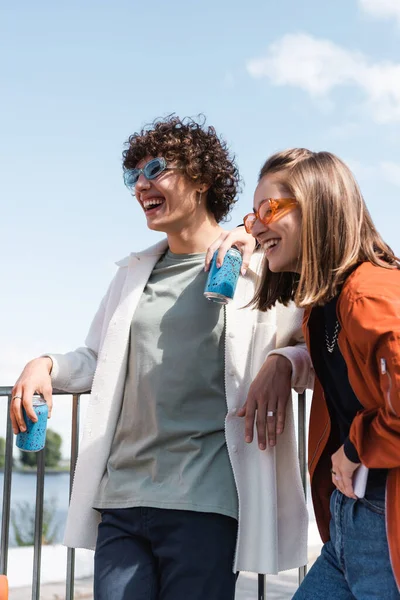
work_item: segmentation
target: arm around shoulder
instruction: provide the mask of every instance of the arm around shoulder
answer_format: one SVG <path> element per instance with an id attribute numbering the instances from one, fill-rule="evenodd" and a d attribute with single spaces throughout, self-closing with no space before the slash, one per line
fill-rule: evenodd
<path id="1" fill-rule="evenodd" d="M 298 308 L 292 302 L 287 306 L 277 303 L 276 310 L 276 322 L 277 326 L 276 343 L 276 348 L 269 353 L 269 355 L 277 354 L 283 356 L 289 360 L 292 366 L 292 387 L 297 393 L 301 393 L 308 389 L 312 389 L 314 382 L 314 373 L 310 356 L 305 343 L 302 328 L 303 310 Z"/>

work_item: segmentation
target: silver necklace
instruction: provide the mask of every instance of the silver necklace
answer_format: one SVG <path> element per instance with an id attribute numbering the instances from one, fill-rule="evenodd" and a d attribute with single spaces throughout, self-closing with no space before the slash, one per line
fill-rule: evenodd
<path id="1" fill-rule="evenodd" d="M 338 336 L 340 327 L 338 320 L 336 320 L 333 336 L 331 341 L 330 342 L 329 337 L 326 325 L 325 326 L 325 337 L 326 347 L 329 353 L 332 353 L 337 343 Z"/>

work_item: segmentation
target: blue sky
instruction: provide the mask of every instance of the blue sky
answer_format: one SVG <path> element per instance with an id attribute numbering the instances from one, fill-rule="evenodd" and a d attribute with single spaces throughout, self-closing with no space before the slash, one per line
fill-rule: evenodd
<path id="1" fill-rule="evenodd" d="M 147 231 L 143 215 L 123 185 L 121 174 L 121 152 L 128 135 L 159 116 L 174 112 L 182 116 L 203 113 L 235 152 L 245 184 L 231 219 L 235 225 L 251 207 L 258 169 L 271 152 L 297 145 L 333 151 L 350 164 L 360 183 L 373 218 L 384 237 L 399 254 L 400 127 L 400 0 L 337 0 L 328 4 L 315 0 L 270 2 L 250 0 L 235 7 L 228 0 L 130 2 L 121 0 L 60 3 L 22 0 L 18 3 L 4 0 L 0 9 L 1 92 L 0 97 L 0 160 L 1 234 L 3 257 L 0 266 L 1 293 L 0 298 L 0 385 L 12 384 L 27 359 L 46 351 L 66 351 L 82 344 L 93 314 L 114 271 L 114 261 L 159 239 L 160 235 Z"/>

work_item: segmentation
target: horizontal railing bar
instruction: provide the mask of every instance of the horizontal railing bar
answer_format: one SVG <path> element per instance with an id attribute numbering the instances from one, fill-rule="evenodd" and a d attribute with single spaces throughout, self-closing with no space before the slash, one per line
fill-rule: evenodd
<path id="1" fill-rule="evenodd" d="M 0 386 L 0 397 L 7 396 L 11 395 L 13 388 L 12 386 Z M 52 395 L 67 395 L 69 396 L 74 395 L 70 392 L 66 392 L 61 390 L 53 389 L 52 391 Z M 78 393 L 81 395 L 90 394 L 90 390 L 86 391 Z"/>

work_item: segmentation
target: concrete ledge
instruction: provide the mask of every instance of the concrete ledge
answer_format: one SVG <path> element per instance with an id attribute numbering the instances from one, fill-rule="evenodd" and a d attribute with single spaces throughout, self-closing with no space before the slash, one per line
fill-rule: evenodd
<path id="1" fill-rule="evenodd" d="M 61 545 L 42 546 L 41 577 L 41 600 L 65 600 L 65 589 L 67 554 L 67 548 Z M 25 600 L 31 596 L 33 561 L 33 547 L 10 548 L 8 557 L 9 600 Z M 75 576 L 75 600 L 92 600 L 93 552 L 88 550 L 76 549 Z M 298 585 L 298 570 L 291 570 L 279 574 L 279 575 L 267 575 L 267 600 L 279 599 L 291 599 Z M 236 600 L 254 600 L 257 596 L 257 575 L 250 573 L 241 573 L 237 587 Z M 309 568 L 319 554 L 322 545 L 315 522 L 311 520 L 309 530 Z"/>
<path id="2" fill-rule="evenodd" d="M 8 554 L 8 577 L 10 589 L 15 588 L 20 588 L 32 585 L 33 560 L 33 546 L 26 547 L 10 548 Z M 67 552 L 67 548 L 62 545 L 47 545 L 42 547 L 41 572 L 41 584 L 57 582 L 65 582 L 66 578 Z M 92 577 L 93 573 L 93 552 L 89 550 L 76 549 L 75 577 L 77 579 Z"/>

